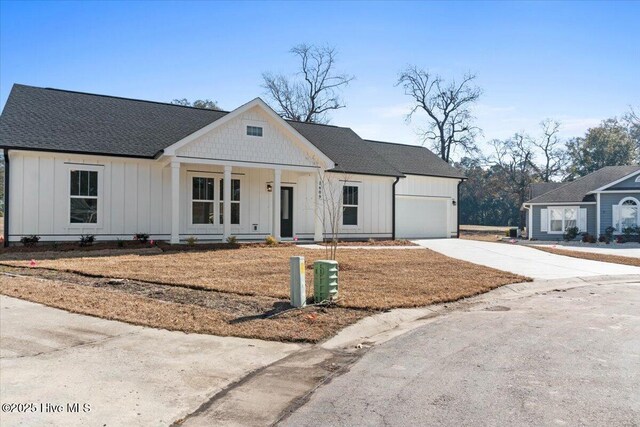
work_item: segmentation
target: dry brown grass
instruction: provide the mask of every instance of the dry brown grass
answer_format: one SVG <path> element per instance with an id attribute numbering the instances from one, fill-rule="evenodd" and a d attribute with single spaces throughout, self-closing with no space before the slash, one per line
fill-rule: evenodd
<path id="1" fill-rule="evenodd" d="M 254 319 L 238 322 L 237 316 L 218 310 L 201 307 L 196 305 L 175 303 L 92 287 L 29 277 L 18 277 L 0 276 L 0 293 L 77 313 L 90 315 L 112 320 L 124 321 L 133 324 L 178 331 L 283 341 L 297 341 L 316 342 L 331 336 L 344 327 L 370 314 L 365 311 L 339 308 L 321 309 L 310 307 L 303 310 L 290 311 L 270 319 Z"/>
<path id="2" fill-rule="evenodd" d="M 266 296 L 288 300 L 289 288 L 289 256 L 305 255 L 307 267 L 306 275 L 308 294 L 312 294 L 313 283 L 312 270 L 313 261 L 324 257 L 325 251 L 289 247 L 267 248 L 249 248 L 230 250 L 153 254 L 130 254 L 115 256 L 45 259 L 37 261 L 36 267 L 73 272 L 100 277 L 122 278 L 247 295 Z M 398 307 L 413 307 L 454 300 L 475 295 L 509 283 L 527 281 L 525 277 L 450 258 L 429 250 L 383 250 L 346 249 L 337 251 L 340 264 L 340 306 L 361 309 L 386 309 Z M 29 261 L 2 261 L 8 265 L 28 266 Z"/>
<path id="3" fill-rule="evenodd" d="M 640 259 L 631 257 L 603 254 L 591 253 L 579 251 L 551 248 L 536 246 L 530 246 L 536 249 L 546 252 L 558 255 L 562 255 L 576 258 L 620 264 L 640 267 Z"/>

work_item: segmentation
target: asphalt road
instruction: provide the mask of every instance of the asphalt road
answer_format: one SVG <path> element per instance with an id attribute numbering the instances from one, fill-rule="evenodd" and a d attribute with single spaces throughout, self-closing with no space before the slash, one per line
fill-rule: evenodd
<path id="1" fill-rule="evenodd" d="M 460 310 L 435 318 L 433 322 L 371 349 L 349 372 L 320 387 L 307 403 L 282 422 L 286 426 L 336 426 L 348 425 L 387 426 L 429 425 L 446 426 L 479 425 L 528 425 L 532 426 L 579 425 L 640 426 L 640 283 L 617 283 L 604 285 L 589 285 L 562 291 L 551 291 L 488 306 Z"/>

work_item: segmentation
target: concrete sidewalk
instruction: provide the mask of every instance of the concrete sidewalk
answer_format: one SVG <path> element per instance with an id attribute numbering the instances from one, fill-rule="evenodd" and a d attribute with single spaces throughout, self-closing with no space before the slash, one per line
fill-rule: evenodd
<path id="1" fill-rule="evenodd" d="M 65 408 L 64 413 L 44 413 L 39 409 L 34 413 L 1 413 L 2 426 L 33 425 L 130 425 L 167 425 L 193 412 L 205 401 L 233 382 L 300 349 L 300 345 L 236 338 L 175 332 L 142 327 L 76 314 L 0 295 L 0 403 L 47 403 L 62 404 Z M 66 409 L 67 403 L 90 404 L 90 412 L 69 413 Z"/>
<path id="2" fill-rule="evenodd" d="M 532 248 L 515 244 L 484 242 L 480 241 L 457 239 L 434 239 L 432 240 L 416 240 L 415 243 L 450 257 L 455 258 L 490 267 L 519 274 L 539 280 L 609 275 L 635 275 L 640 274 L 640 268 L 631 266 L 587 260 L 557 255 L 545 252 Z"/>

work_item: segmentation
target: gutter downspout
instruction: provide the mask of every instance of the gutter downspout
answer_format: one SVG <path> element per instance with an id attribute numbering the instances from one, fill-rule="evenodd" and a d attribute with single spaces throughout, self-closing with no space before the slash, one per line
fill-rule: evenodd
<path id="1" fill-rule="evenodd" d="M 462 179 L 458 182 L 457 189 L 457 202 L 456 206 L 457 224 L 457 229 L 456 238 L 460 238 L 460 186 L 464 181 L 464 179 Z"/>
<path id="2" fill-rule="evenodd" d="M 396 178 L 392 186 L 392 240 L 396 240 L 396 189 L 396 185 L 399 181 L 401 177 L 396 177 Z"/>
<path id="3" fill-rule="evenodd" d="M 9 151 L 6 147 L 4 150 L 4 216 L 4 247 L 9 247 L 9 192 L 10 186 L 9 184 L 10 170 Z"/>

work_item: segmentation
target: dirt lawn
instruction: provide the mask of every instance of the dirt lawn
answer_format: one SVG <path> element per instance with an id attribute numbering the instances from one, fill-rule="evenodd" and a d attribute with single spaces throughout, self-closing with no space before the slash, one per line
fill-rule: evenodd
<path id="1" fill-rule="evenodd" d="M 545 252 L 577 258 L 620 264 L 640 267 L 640 259 L 626 256 L 605 254 L 592 253 L 581 251 L 574 251 L 567 249 L 560 249 L 536 246 L 534 244 L 532 247 Z"/>
<path id="2" fill-rule="evenodd" d="M 340 297 L 336 305 L 288 311 L 289 277 L 289 256 L 300 255 L 305 257 L 308 296 L 312 295 L 313 284 L 312 265 L 314 260 L 323 259 L 326 251 L 291 247 L 250 247 L 237 249 L 163 253 L 153 252 L 119 254 L 117 250 L 85 255 L 51 252 L 39 253 L 33 267 L 28 255 L 21 260 L 0 260 L 6 273 L 0 278 L 0 292 L 9 295 L 76 312 L 162 328 L 207 333 L 290 341 L 319 341 L 332 335 L 345 326 L 369 315 L 374 311 L 402 307 L 413 307 L 454 300 L 475 295 L 506 284 L 527 281 L 524 277 L 453 259 L 429 250 L 390 250 L 338 249 L 340 267 Z"/>

